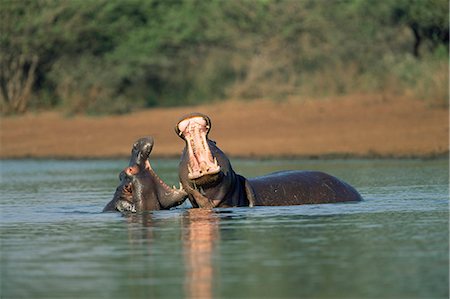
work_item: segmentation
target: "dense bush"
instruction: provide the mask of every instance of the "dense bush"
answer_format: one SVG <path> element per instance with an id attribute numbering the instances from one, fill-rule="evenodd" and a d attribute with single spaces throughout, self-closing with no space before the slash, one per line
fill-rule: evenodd
<path id="1" fill-rule="evenodd" d="M 0 3 L 2 25 L 0 61 L 1 113 L 20 113 L 30 109 L 62 108 L 72 113 L 122 113 L 141 107 L 194 104 L 228 98 L 283 98 L 289 95 L 306 96 L 319 96 L 361 92 L 380 92 L 446 102 L 448 94 L 448 0 L 408 0 L 386 1 L 358 0 L 339 1 L 313 0 L 217 0 L 213 1 L 137 0 L 118 1 L 102 0 L 75 0 L 69 1 L 35 0 L 25 1 L 5 0 Z"/>

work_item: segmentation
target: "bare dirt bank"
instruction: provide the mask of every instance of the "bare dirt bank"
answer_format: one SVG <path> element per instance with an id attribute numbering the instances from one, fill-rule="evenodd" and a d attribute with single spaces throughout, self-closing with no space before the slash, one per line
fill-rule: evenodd
<path id="1" fill-rule="evenodd" d="M 84 116 L 66 117 L 58 112 L 30 113 L 23 116 L 1 118 L 1 131 L 0 158 L 48 157 L 57 158 L 87 158 L 128 157 L 131 145 L 137 138 L 152 135 L 156 141 L 152 156 L 178 156 L 182 151 L 183 143 L 174 132 L 174 126 L 182 115 L 195 111 L 201 112 L 210 116 L 212 120 L 212 129 L 210 136 L 228 155 L 261 157 L 274 156 L 313 156 L 336 155 L 365 156 L 433 156 L 448 153 L 449 137 L 449 115 L 448 108 L 431 107 L 426 102 L 403 99 L 385 99 L 375 96 L 353 96 L 340 99 L 308 101 L 301 101 L 293 99 L 281 102 L 274 102 L 261 100 L 248 102 L 230 101 L 205 106 L 149 109 L 121 116 L 92 117 Z"/>

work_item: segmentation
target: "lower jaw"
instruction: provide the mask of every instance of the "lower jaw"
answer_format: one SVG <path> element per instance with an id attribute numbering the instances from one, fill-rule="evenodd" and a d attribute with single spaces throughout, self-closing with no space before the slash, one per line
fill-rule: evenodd
<path id="1" fill-rule="evenodd" d="M 213 156 L 211 152 L 209 147 L 207 138 L 204 132 L 197 132 L 192 136 L 186 139 L 186 144 L 188 155 L 187 168 L 188 166 L 188 176 L 189 180 L 194 181 L 201 180 L 205 176 L 211 176 L 216 174 L 221 171 L 217 161 Z M 194 147 L 193 145 L 197 145 Z"/>
<path id="2" fill-rule="evenodd" d="M 210 171 L 198 172 L 196 173 L 198 174 L 192 174 L 191 170 L 189 168 L 188 174 L 188 178 L 192 181 L 194 181 L 202 178 L 203 177 L 213 176 L 218 174 L 220 172 L 220 168 Z"/>
<path id="3" fill-rule="evenodd" d="M 222 172 L 217 172 L 219 173 L 210 174 L 206 174 L 194 179 L 190 179 L 190 180 L 194 186 L 206 188 L 214 186 L 218 184 L 223 175 Z"/>

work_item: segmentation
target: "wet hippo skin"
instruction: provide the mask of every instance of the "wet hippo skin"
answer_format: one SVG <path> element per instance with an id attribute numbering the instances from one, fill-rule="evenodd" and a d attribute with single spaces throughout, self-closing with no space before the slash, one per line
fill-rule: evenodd
<path id="1" fill-rule="evenodd" d="M 103 211 L 109 211 L 132 212 L 148 210 L 156 210 L 167 209 L 182 204 L 187 197 L 187 193 L 183 189 L 172 188 L 165 184 L 159 176 L 153 170 L 148 159 L 154 144 L 154 140 L 150 137 L 138 139 L 133 145 L 129 165 L 119 174 L 120 183 L 116 190 L 112 200 L 106 205 Z"/>
<path id="2" fill-rule="evenodd" d="M 248 179 L 235 173 L 228 158 L 208 136 L 211 126 L 211 122 L 208 116 L 198 113 L 193 113 L 182 118 L 177 124 L 175 128 L 176 133 L 185 141 L 185 145 L 179 166 L 179 177 L 184 190 L 188 193 L 189 200 L 194 207 L 210 208 L 217 207 L 254 206 L 274 206 L 345 202 L 362 200 L 360 194 L 351 186 L 335 177 L 325 173 L 316 171 L 282 171 L 258 177 Z"/>

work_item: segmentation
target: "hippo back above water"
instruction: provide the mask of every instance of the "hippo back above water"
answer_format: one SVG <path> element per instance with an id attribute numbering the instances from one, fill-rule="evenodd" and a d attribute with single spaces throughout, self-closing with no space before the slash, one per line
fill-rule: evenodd
<path id="1" fill-rule="evenodd" d="M 280 205 L 280 201 L 285 205 L 311 204 L 322 203 L 331 203 L 351 201 L 361 201 L 361 196 L 353 187 L 331 175 L 317 171 L 281 171 L 268 175 L 247 179 L 253 192 L 254 201 L 254 205 L 275 206 Z M 280 198 L 283 200 L 276 200 Z"/>

